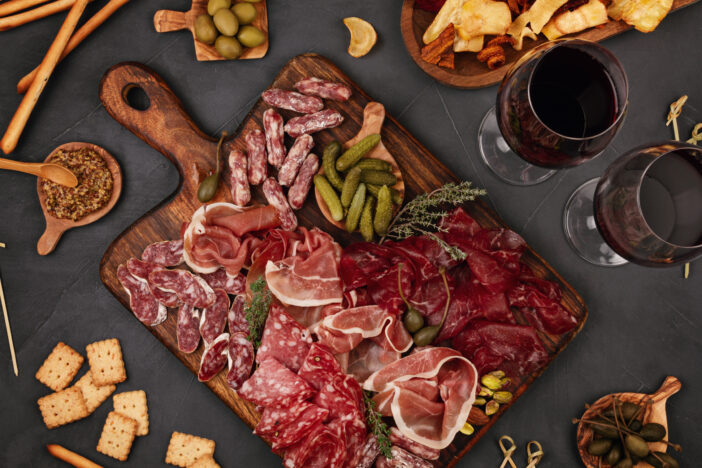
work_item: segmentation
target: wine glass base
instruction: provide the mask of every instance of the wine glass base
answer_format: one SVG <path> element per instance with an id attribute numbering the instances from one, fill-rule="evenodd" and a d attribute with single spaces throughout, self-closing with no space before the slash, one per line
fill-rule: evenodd
<path id="1" fill-rule="evenodd" d="M 533 165 L 529 163 L 512 151 L 502 135 L 497 123 L 495 107 L 492 107 L 484 117 L 479 128 L 478 139 L 480 154 L 485 163 L 495 175 L 504 181 L 513 185 L 526 186 L 538 184 L 550 178 L 557 171 Z"/>
<path id="2" fill-rule="evenodd" d="M 594 210 L 594 196 L 599 179 L 595 178 L 584 183 L 571 195 L 565 206 L 563 216 L 563 227 L 565 235 L 571 246 L 581 258 L 595 265 L 608 267 L 619 266 L 629 262 L 620 256 L 605 242 L 596 225 Z"/>

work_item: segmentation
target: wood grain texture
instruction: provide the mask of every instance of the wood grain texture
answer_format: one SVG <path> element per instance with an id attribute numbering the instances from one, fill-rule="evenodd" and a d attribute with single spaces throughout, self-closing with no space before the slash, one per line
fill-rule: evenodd
<path id="1" fill-rule="evenodd" d="M 629 393 L 618 393 L 603 396 L 590 406 L 581 418 L 590 419 L 594 418 L 597 412 L 612 408 L 612 404 L 615 397 L 624 402 L 629 402 L 641 405 L 650 399 L 652 403 L 643 414 L 643 423 L 658 423 L 666 428 L 666 435 L 663 439 L 667 441 L 669 436 L 668 431 L 666 404 L 667 400 L 681 389 L 682 384 L 676 377 L 668 376 L 657 391 L 651 394 Z M 579 422 L 577 430 L 577 443 L 579 452 L 584 464 L 587 468 L 601 468 L 610 467 L 605 463 L 600 464 L 600 457 L 594 457 L 587 452 L 587 447 L 593 439 L 594 431 L 586 424 Z M 667 445 L 663 442 L 649 443 L 650 451 L 667 452 Z M 645 468 L 651 466 L 641 461 L 634 468 Z"/>
<path id="2" fill-rule="evenodd" d="M 208 0 L 193 0 L 191 10 L 184 12 L 169 10 L 158 10 L 154 16 L 154 27 L 157 32 L 170 32 L 186 29 L 190 30 L 193 36 L 196 57 L 198 61 L 227 60 L 216 51 L 215 47 L 201 42 L 195 37 L 194 24 L 198 16 L 207 13 L 207 6 Z M 252 3 L 256 8 L 258 15 L 252 24 L 265 34 L 267 40 L 262 44 L 254 48 L 246 48 L 239 59 L 256 59 L 264 57 L 267 53 L 269 46 L 269 40 L 267 10 L 266 0 L 262 0 L 257 3 Z"/>
<path id="3" fill-rule="evenodd" d="M 202 133 L 187 115 L 180 102 L 161 79 L 144 65 L 127 63 L 114 66 L 103 77 L 100 88 L 100 97 L 107 110 L 115 119 L 163 154 L 176 165 L 181 175 L 181 182 L 172 197 L 146 214 L 126 230 L 110 245 L 101 262 L 100 269 L 101 279 L 108 289 L 128 308 L 128 297 L 116 278 L 117 267 L 132 257 L 139 257 L 146 246 L 153 242 L 178 238 L 182 222 L 188 221 L 199 204 L 196 193 L 199 182 L 213 167 L 216 141 Z M 333 140 L 346 141 L 358 133 L 363 121 L 363 109 L 372 99 L 327 59 L 313 54 L 296 56 L 283 68 L 270 86 L 290 89 L 300 79 L 311 76 L 348 84 L 355 93 L 347 103 L 326 102 L 328 107 L 339 110 L 347 119 L 337 128 L 315 134 L 316 152 Z M 457 178 L 389 114 L 381 132 L 384 145 L 395 156 L 404 176 L 407 200 L 447 183 Z M 578 293 L 533 250 L 528 248 L 523 259 L 538 276 L 558 282 L 563 288 L 563 306 L 578 319 L 578 326 L 568 334 L 560 336 L 539 334 L 552 360 L 581 329 L 587 319 L 587 308 Z M 329 224 L 318 209 L 314 196 L 308 196 L 306 203 L 297 213 L 300 224 L 307 227 L 317 226 L 333 235 L 343 245 L 362 240 L 359 234 L 350 234 Z M 148 329 L 193 372 L 197 374 L 202 348 L 189 356 L 178 351 L 176 336 L 176 315 L 173 311 L 164 323 Z M 240 399 L 226 384 L 223 373 L 207 383 L 208 387 L 252 428 L 259 418 L 253 406 Z M 443 451 L 436 466 L 453 466 L 486 432 L 489 428 L 511 405 L 504 405 L 488 424 L 479 428 L 474 436 L 458 435 L 451 445 Z M 267 107 L 260 99 L 225 145 L 229 148 L 245 149 L 242 134 L 256 127 L 262 128 L 261 119 Z M 507 226 L 482 201 L 466 204 L 466 209 L 481 225 L 490 228 Z M 140 86 L 151 99 L 151 106 L 146 111 L 137 111 L 125 104 L 124 93 L 131 86 Z M 546 367 L 533 374 L 517 379 L 513 382 L 515 402 Z M 222 187 L 213 201 L 229 201 L 228 188 Z M 253 193 L 255 201 L 265 201 L 258 187 Z M 286 120 L 295 114 L 283 111 Z"/>
<path id="4" fill-rule="evenodd" d="M 441 83 L 454 87 L 468 89 L 485 87 L 499 83 L 502 79 L 511 65 L 528 51 L 546 42 L 546 38 L 541 33 L 536 41 L 525 39 L 524 46 L 521 51 L 517 51 L 510 47 L 505 47 L 506 57 L 506 65 L 491 71 L 486 64 L 478 61 L 475 53 L 468 52 L 456 53 L 455 60 L 455 69 L 451 70 L 424 61 L 421 57 L 421 49 L 424 45 L 421 37 L 436 15 L 432 13 L 414 7 L 415 0 L 404 0 L 401 12 L 401 29 L 404 42 L 407 49 L 414 62 L 426 73 Z M 591 28 L 579 33 L 563 36 L 565 38 L 578 38 L 598 42 L 633 28 L 622 21 L 611 20 L 607 23 L 597 27 Z M 674 0 L 671 12 L 692 4 L 699 0 Z"/>

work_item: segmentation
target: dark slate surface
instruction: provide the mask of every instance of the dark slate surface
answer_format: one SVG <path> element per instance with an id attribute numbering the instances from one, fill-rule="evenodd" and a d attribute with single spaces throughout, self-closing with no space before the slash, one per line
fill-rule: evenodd
<path id="1" fill-rule="evenodd" d="M 44 226 L 32 177 L 0 171 L 0 240 L 9 246 L 0 256 L 21 376 L 13 377 L 3 326 L 0 332 L 0 467 L 65 467 L 47 454 L 42 445 L 58 442 L 109 467 L 121 464 L 94 451 L 110 404 L 104 404 L 88 419 L 49 432 L 43 425 L 35 401 L 49 391 L 32 376 L 58 339 L 83 352 L 86 343 L 115 336 L 122 341 L 129 379 L 118 390 L 145 389 L 149 398 L 151 435 L 136 441 L 127 466 L 162 466 L 170 433 L 176 429 L 217 440 L 216 458 L 225 466 L 279 466 L 280 462 L 256 436 L 113 298 L 99 281 L 98 262 L 111 239 L 177 187 L 177 172 L 163 157 L 108 117 L 97 97 L 98 81 L 109 66 L 128 59 L 149 64 L 171 85 L 201 128 L 211 134 L 234 130 L 256 98 L 290 57 L 310 50 L 328 56 L 371 95 L 385 103 L 390 112 L 460 177 L 488 188 L 490 202 L 497 212 L 580 291 L 590 308 L 590 318 L 582 333 L 461 463 L 461 467 L 495 467 L 502 458 L 496 442 L 501 434 L 510 434 L 519 444 L 518 465 L 525 465 L 525 444 L 534 438 L 542 442 L 546 453 L 541 467 L 579 467 L 572 417 L 580 415 L 584 403 L 616 390 L 654 391 L 666 375 L 677 375 L 683 382 L 683 391 L 672 400 L 670 416 L 672 438 L 685 446 L 680 465 L 693 467 L 702 456 L 700 388 L 702 264 L 693 264 L 691 279 L 682 280 L 680 268 L 653 270 L 631 265 L 613 269 L 596 268 L 579 259 L 569 247 L 561 230 L 561 211 L 568 196 L 582 182 L 601 173 L 617 155 L 634 145 L 672 135 L 663 122 L 669 103 L 685 92 L 691 96 L 680 125 L 685 135 L 702 116 L 701 63 L 698 49 L 702 7 L 694 6 L 669 16 L 654 34 L 628 32 L 605 43 L 621 60 L 630 78 L 630 110 L 620 134 L 601 158 L 575 169 L 560 173 L 542 185 L 522 189 L 501 183 L 478 161 L 476 135 L 482 116 L 494 102 L 496 87 L 473 91 L 451 89 L 437 83 L 420 71 L 405 51 L 399 27 L 401 1 L 279 0 L 270 1 L 271 52 L 262 60 L 221 63 L 196 63 L 191 36 L 185 32 L 158 35 L 152 28 L 152 15 L 158 8 L 188 9 L 187 0 L 138 0 L 126 6 L 60 65 L 47 87 L 13 158 L 38 162 L 60 143 L 85 140 L 102 145 L 118 158 L 125 173 L 125 187 L 116 209 L 99 223 L 68 233 L 53 254 L 42 259 L 34 251 Z M 41 60 L 62 19 L 58 15 L 0 35 L 0 129 L 5 129 L 20 99 L 14 92 L 16 81 Z M 369 56 L 359 60 L 346 55 L 347 34 L 340 20 L 347 16 L 360 16 L 374 23 L 381 39 Z M 101 0 L 88 7 L 94 12 L 105 3 Z"/>

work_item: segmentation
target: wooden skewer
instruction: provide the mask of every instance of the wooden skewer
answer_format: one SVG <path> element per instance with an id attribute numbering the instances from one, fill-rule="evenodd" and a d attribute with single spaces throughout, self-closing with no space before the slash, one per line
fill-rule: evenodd
<path id="1" fill-rule="evenodd" d="M 2 17 L 16 13 L 40 4 L 46 3 L 49 0 L 10 0 L 0 5 L 0 17 Z"/>
<path id="2" fill-rule="evenodd" d="M 66 10 L 72 7 L 76 0 L 57 0 L 40 7 L 24 12 L 2 18 L 0 18 L 0 31 L 3 31 L 15 28 L 26 24 Z"/>
<path id="3" fill-rule="evenodd" d="M 74 33 L 60 57 L 59 62 L 67 56 L 77 47 L 95 30 L 120 8 L 130 1 L 128 0 L 110 0 L 107 4 Z M 21 79 L 17 86 L 17 90 L 18 94 L 23 94 L 27 91 L 37 75 L 38 67 L 37 67 Z"/>
<path id="4" fill-rule="evenodd" d="M 0 304 L 3 310 L 4 319 L 6 328 L 13 366 L 15 376 L 18 376 L 18 368 L 14 345 L 12 335 L 6 303 L 3 290 L 2 279 L 0 275 Z M 0 248 L 5 248 L 5 243 L 0 243 Z"/>
<path id="5" fill-rule="evenodd" d="M 14 115 L 0 143 L 0 148 L 7 154 L 11 153 L 15 148 L 31 114 L 43 90 L 58 62 L 61 54 L 65 49 L 89 0 L 76 0 L 38 69 L 37 75 Z"/>
<path id="6" fill-rule="evenodd" d="M 60 445 L 54 444 L 48 444 L 46 447 L 49 453 L 58 459 L 61 460 L 78 468 L 103 468 L 103 467 L 80 455 L 67 449 Z"/>

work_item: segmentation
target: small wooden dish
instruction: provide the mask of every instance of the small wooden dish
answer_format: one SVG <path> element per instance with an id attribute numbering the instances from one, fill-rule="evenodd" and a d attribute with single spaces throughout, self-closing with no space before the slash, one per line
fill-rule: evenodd
<path id="1" fill-rule="evenodd" d="M 158 10 L 154 16 L 154 26 L 156 31 L 160 33 L 189 29 L 193 36 L 197 61 L 227 60 L 216 51 L 213 45 L 208 45 L 197 40 L 195 36 L 194 24 L 198 16 L 207 13 L 207 0 L 193 0 L 191 9 L 186 12 L 167 10 Z M 251 4 L 256 7 L 258 15 L 252 24 L 266 35 L 266 42 L 254 48 L 246 48 L 239 59 L 256 59 L 264 57 L 267 53 L 269 46 L 269 37 L 266 0 Z"/>
<path id="2" fill-rule="evenodd" d="M 367 136 L 374 134 L 380 134 L 385 118 L 385 108 L 381 103 L 375 102 L 369 102 L 364 109 L 364 117 L 362 126 L 357 135 L 342 145 L 344 149 L 348 149 Z M 389 152 L 381 141 L 374 149 L 363 157 L 378 159 L 391 163 L 393 169 L 392 173 L 397 177 L 397 183 L 392 187 L 399 192 L 401 198 L 404 200 L 405 186 L 401 171 L 396 160 Z M 345 224 L 333 219 L 326 204 L 315 186 L 315 197 L 319 208 L 324 217 L 332 224 L 341 229 L 345 229 Z M 323 167 L 320 167 L 318 174 L 323 175 L 324 173 Z M 395 213 L 399 210 L 400 206 L 395 204 Z"/>
<path id="3" fill-rule="evenodd" d="M 100 219 L 113 208 L 120 196 L 122 187 L 122 175 L 120 167 L 115 158 L 104 149 L 91 143 L 71 142 L 62 145 L 53 150 L 46 159 L 47 162 L 58 150 L 75 151 L 84 148 L 91 149 L 104 159 L 113 177 L 113 188 L 111 198 L 103 208 L 89 214 L 76 222 L 69 219 L 60 219 L 53 216 L 48 212 L 45 204 L 46 196 L 41 189 L 42 178 L 37 178 L 37 191 L 40 203 L 46 222 L 46 228 L 37 244 L 37 250 L 40 255 L 47 255 L 53 251 L 63 234 L 70 229 L 90 224 Z"/>
<path id="4" fill-rule="evenodd" d="M 595 417 L 595 413 L 611 408 L 614 396 L 624 402 L 629 402 L 637 404 L 644 404 L 649 398 L 653 402 L 647 409 L 643 417 L 643 422 L 648 423 L 652 422 L 660 424 L 668 430 L 666 407 L 667 399 L 681 389 L 681 383 L 676 377 L 668 376 L 659 389 L 652 394 L 628 393 L 617 393 L 604 396 L 599 399 L 588 408 L 583 415 L 582 419 L 589 419 Z M 589 454 L 587 448 L 594 436 L 594 431 L 585 423 L 581 421 L 578 425 L 577 432 L 577 445 L 582 461 L 587 468 L 606 468 L 610 466 L 603 462 L 600 465 L 600 458 Z M 649 444 L 651 451 L 666 452 L 668 447 L 664 442 L 653 442 Z M 650 465 L 640 462 L 634 468 L 644 468 Z M 668 433 L 663 439 L 668 441 Z"/>

